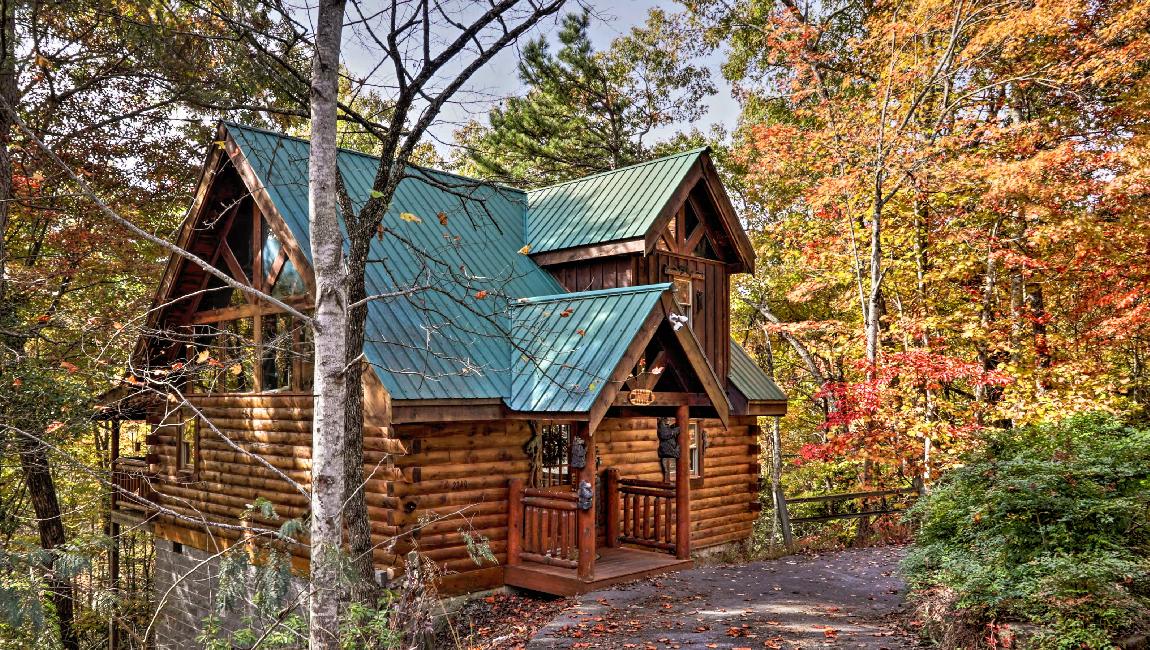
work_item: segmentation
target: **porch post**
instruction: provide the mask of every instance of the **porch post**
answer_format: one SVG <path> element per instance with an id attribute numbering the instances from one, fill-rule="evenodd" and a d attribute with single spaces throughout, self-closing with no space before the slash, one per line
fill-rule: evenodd
<path id="1" fill-rule="evenodd" d="M 681 404 L 677 411 L 677 424 L 679 428 L 678 444 L 679 452 L 676 462 L 676 557 L 684 560 L 690 558 L 690 449 L 689 410 L 688 404 Z"/>
<path id="2" fill-rule="evenodd" d="M 509 480 L 508 503 L 508 535 L 506 547 L 506 565 L 511 566 L 519 565 L 521 561 L 520 553 L 523 534 L 523 506 L 524 480 L 520 478 L 513 478 Z"/>
<path id="3" fill-rule="evenodd" d="M 594 564 L 596 552 L 595 543 L 595 507 L 594 498 L 596 474 L 596 460 L 595 447 L 589 427 L 589 423 L 580 422 L 574 424 L 578 436 L 584 444 L 586 451 L 585 464 L 579 471 L 576 480 L 576 489 L 584 482 L 588 483 L 592 490 L 591 508 L 585 510 L 581 508 L 577 511 L 578 557 L 577 575 L 582 580 L 594 580 Z"/>
<path id="4" fill-rule="evenodd" d="M 604 492 L 607 518 L 606 529 L 606 546 L 612 548 L 619 546 L 620 527 L 619 472 L 617 468 L 611 467 L 606 472 L 606 479 Z"/>

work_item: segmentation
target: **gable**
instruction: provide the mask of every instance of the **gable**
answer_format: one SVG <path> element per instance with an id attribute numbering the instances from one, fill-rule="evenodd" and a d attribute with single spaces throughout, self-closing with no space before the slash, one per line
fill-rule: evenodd
<path id="1" fill-rule="evenodd" d="M 690 212 L 707 228 L 706 245 L 710 247 L 709 257 L 731 265 L 732 272 L 753 272 L 754 250 L 736 215 L 706 148 L 702 148 L 528 192 L 526 235 L 533 256 L 539 264 L 547 265 L 594 257 L 632 253 L 650 254 L 683 212 Z"/>
<path id="2" fill-rule="evenodd" d="M 599 243 L 644 237 L 655 219 L 671 199 L 685 177 L 706 150 L 696 149 L 671 156 L 558 184 L 528 192 L 527 241 L 535 254 Z"/>

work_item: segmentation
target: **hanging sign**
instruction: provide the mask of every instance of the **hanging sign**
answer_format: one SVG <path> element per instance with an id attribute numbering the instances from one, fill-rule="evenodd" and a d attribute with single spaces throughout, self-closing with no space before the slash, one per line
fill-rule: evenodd
<path id="1" fill-rule="evenodd" d="M 628 396 L 628 400 L 630 404 L 638 406 L 644 406 L 652 404 L 654 401 L 654 392 L 646 389 L 637 389 L 630 391 Z"/>

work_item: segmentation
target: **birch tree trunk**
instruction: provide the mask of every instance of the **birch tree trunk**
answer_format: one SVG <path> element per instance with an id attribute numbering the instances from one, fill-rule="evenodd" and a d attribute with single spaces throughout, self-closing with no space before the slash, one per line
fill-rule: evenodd
<path id="1" fill-rule="evenodd" d="M 337 200 L 337 152 L 336 135 L 338 72 L 345 0 L 321 0 L 318 7 L 310 96 L 309 215 L 311 247 L 316 285 L 314 320 L 315 369 L 313 418 L 310 553 L 309 647 L 313 650 L 338 648 L 341 593 L 339 559 L 342 534 L 342 503 L 344 496 L 344 444 L 348 386 L 346 367 L 347 326 L 346 269 L 343 257 L 343 237 L 339 223 Z"/>

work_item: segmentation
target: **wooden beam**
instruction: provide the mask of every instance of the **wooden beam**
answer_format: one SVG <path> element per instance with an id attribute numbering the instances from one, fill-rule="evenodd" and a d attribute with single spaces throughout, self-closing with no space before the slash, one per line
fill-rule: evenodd
<path id="1" fill-rule="evenodd" d="M 506 566 L 513 566 L 519 565 L 521 561 L 520 555 L 523 532 L 523 508 L 522 503 L 524 488 L 524 480 L 520 478 L 511 478 L 509 482 L 508 525 L 508 534 L 506 551 L 507 555 Z"/>
<path id="2" fill-rule="evenodd" d="M 689 361 L 697 377 L 702 384 L 719 418 L 726 428 L 728 422 L 730 405 L 725 391 L 713 368 L 707 359 L 691 327 L 683 326 L 674 333 Z M 669 314 L 674 308 L 673 300 L 669 294 L 664 294 L 662 302 L 664 311 Z"/>
<path id="3" fill-rule="evenodd" d="M 545 252 L 531 255 L 532 260 L 541 266 L 548 266 L 589 259 L 632 254 L 643 253 L 645 249 L 645 243 L 643 238 L 635 238 Z"/>
<path id="4" fill-rule="evenodd" d="M 225 149 L 229 158 L 246 186 L 262 216 L 283 247 L 298 272 L 304 280 L 309 294 L 314 296 L 315 290 L 314 273 L 303 250 L 298 243 L 260 179 L 233 138 L 228 134 L 223 140 Z"/>
<path id="5" fill-rule="evenodd" d="M 644 254 L 648 254 L 654 250 L 656 244 L 668 225 L 671 219 L 675 218 L 680 208 L 698 181 L 703 178 L 703 169 L 700 163 L 696 162 L 684 177 L 645 235 L 645 244 Z"/>
<path id="6" fill-rule="evenodd" d="M 679 454 L 676 460 L 676 558 L 683 560 L 690 559 L 690 476 L 689 459 L 690 455 L 689 406 L 683 405 L 678 408 L 677 416 L 677 424 L 679 428 L 678 442 Z"/>
<path id="7" fill-rule="evenodd" d="M 578 472 L 576 489 L 585 482 L 591 486 L 592 497 L 589 509 L 579 509 L 576 514 L 578 542 L 578 562 L 577 575 L 581 580 L 589 581 L 594 579 L 596 550 L 595 509 L 594 497 L 596 474 L 596 464 L 595 442 L 592 436 L 592 431 L 587 423 L 576 423 L 574 427 L 576 435 L 583 441 L 586 451 L 584 466 Z"/>

